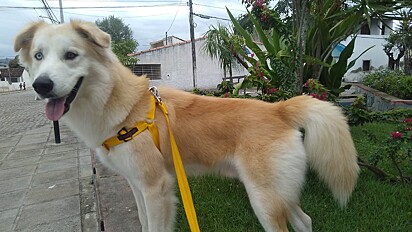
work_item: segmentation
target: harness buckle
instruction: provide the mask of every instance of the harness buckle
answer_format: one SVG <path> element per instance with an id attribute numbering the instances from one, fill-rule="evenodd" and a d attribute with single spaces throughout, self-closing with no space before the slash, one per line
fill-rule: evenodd
<path id="1" fill-rule="evenodd" d="M 119 130 L 117 134 L 118 134 L 117 138 L 122 141 L 127 142 L 133 139 L 133 135 L 138 132 L 138 128 L 134 127 L 129 130 L 127 130 L 124 126 L 123 128 Z"/>

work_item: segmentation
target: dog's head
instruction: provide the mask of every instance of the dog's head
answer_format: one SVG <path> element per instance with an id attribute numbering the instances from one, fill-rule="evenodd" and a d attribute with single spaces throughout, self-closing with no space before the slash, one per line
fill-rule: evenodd
<path id="1" fill-rule="evenodd" d="M 32 23 L 20 32 L 16 37 L 14 45 L 14 50 L 19 53 L 19 58 L 20 62 L 27 70 L 32 80 L 32 86 L 40 98 L 47 98 L 46 113 L 47 117 L 52 120 L 59 120 L 70 108 L 70 104 L 75 98 L 78 92 L 87 90 L 82 90 L 82 84 L 89 78 L 96 68 L 96 63 L 102 63 L 101 60 L 108 56 L 106 55 L 110 48 L 110 44 L 111 40 L 109 35 L 98 28 L 95 24 L 81 21 L 71 21 L 70 23 L 57 25 L 53 25 L 42 22 Z M 94 80 L 87 80 L 89 82 Z"/>

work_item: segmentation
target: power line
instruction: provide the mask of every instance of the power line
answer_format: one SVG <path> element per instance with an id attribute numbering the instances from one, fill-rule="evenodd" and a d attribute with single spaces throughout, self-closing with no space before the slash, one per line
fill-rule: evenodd
<path id="1" fill-rule="evenodd" d="M 201 6 L 206 7 L 225 10 L 227 9 L 224 7 L 220 7 L 208 5 L 203 4 L 193 3 L 193 5 Z M 235 11 L 246 13 L 246 10 L 230 9 L 228 10 Z"/>
<path id="2" fill-rule="evenodd" d="M 224 18 L 213 16 L 206 15 L 202 14 L 193 13 L 193 15 L 197 16 L 204 19 L 212 19 L 210 18 L 216 19 L 228 21 L 232 21 L 230 19 Z"/>
<path id="3" fill-rule="evenodd" d="M 48 17 L 45 18 L 51 19 L 49 20 L 53 23 L 57 23 L 57 24 L 61 23 L 57 20 L 57 18 L 54 13 L 50 8 L 49 3 L 48 5 L 47 0 L 41 0 L 41 1 L 43 4 L 45 8 L 46 14 L 47 12 Z"/>
<path id="4" fill-rule="evenodd" d="M 153 17 L 165 15 L 170 15 L 170 13 L 166 13 L 162 14 L 149 15 L 135 16 L 122 16 L 122 18 L 138 18 Z M 107 15 L 98 15 L 84 14 L 68 12 L 66 10 L 65 14 L 77 15 L 81 16 L 96 17 L 96 18 L 103 17 L 107 17 Z M 119 12 L 123 12 L 125 11 L 121 11 Z M 114 11 L 110 12 L 113 13 L 113 12 Z"/>
<path id="5" fill-rule="evenodd" d="M 173 19 L 171 24 L 167 30 L 166 29 L 166 33 L 167 35 L 167 31 L 168 33 L 174 23 L 178 12 L 180 8 L 180 7 L 179 5 L 176 11 Z M 181 4 L 182 0 L 181 0 L 179 4 Z M 167 41 L 167 38 L 166 39 Z"/>
<path id="6" fill-rule="evenodd" d="M 127 8 L 131 8 L 150 7 L 158 7 L 177 6 L 183 6 L 186 4 L 161 4 L 157 5 L 140 5 L 116 6 L 102 6 L 82 7 L 63 7 L 64 10 L 75 9 L 112 9 Z M 47 7 L 49 8 L 43 7 L 33 7 L 15 6 L 0 6 L 0 9 L 61 9 L 58 7 Z"/>

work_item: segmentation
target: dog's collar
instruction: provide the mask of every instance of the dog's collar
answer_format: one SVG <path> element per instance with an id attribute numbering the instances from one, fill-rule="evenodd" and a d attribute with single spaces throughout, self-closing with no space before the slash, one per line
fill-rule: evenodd
<path id="1" fill-rule="evenodd" d="M 110 151 L 110 148 L 131 140 L 138 135 L 147 129 L 148 129 L 152 136 L 153 141 L 158 149 L 160 150 L 160 146 L 159 133 L 156 125 L 154 121 L 157 102 L 158 102 L 155 96 L 151 95 L 150 100 L 151 98 L 150 105 L 150 109 L 147 114 L 146 121 L 141 121 L 136 123 L 132 128 L 128 129 L 124 127 L 118 131 L 117 135 L 110 138 L 104 141 L 105 142 L 101 145 Z"/>

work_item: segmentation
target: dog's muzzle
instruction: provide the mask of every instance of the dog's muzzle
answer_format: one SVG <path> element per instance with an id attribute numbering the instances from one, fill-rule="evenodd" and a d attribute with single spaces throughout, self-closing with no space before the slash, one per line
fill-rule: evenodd
<path id="1" fill-rule="evenodd" d="M 65 96 L 57 96 L 53 91 L 54 84 L 52 80 L 47 76 L 39 76 L 36 80 L 32 85 L 34 89 L 38 94 L 42 98 L 48 98 L 48 101 L 46 105 L 46 116 L 51 120 L 56 121 L 60 119 L 63 115 L 69 111 L 70 105 L 74 100 L 81 85 L 84 77 L 80 77 L 79 79 L 69 94 Z"/>

